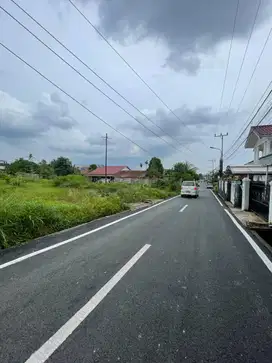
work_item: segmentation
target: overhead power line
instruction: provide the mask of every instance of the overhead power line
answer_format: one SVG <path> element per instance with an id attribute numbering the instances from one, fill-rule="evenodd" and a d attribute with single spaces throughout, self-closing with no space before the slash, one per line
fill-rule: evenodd
<path id="1" fill-rule="evenodd" d="M 0 46 L 1 46 L 23 63 L 39 75 L 64 94 L 95 117 L 103 123 L 122 136 L 130 142 L 137 146 L 140 149 L 151 156 L 153 156 L 149 151 L 142 147 L 137 143 L 132 140 L 127 136 L 99 116 L 97 115 L 90 109 L 71 95 L 58 85 L 52 81 L 42 73 L 12 50 L 0 41 Z"/>
<path id="2" fill-rule="evenodd" d="M 248 136 L 242 140 L 242 141 L 236 149 L 228 156 L 227 160 L 231 158 L 239 149 L 244 143 L 248 137 L 249 136 L 251 135 L 253 131 L 251 130 Z M 272 105 L 266 112 L 264 116 L 261 119 L 255 126 L 259 126 L 261 123 L 266 117 L 272 109 Z"/>
<path id="3" fill-rule="evenodd" d="M 69 2 L 73 7 L 85 20 L 97 33 L 107 44 L 117 55 L 128 67 L 140 80 L 167 109 L 172 115 L 180 121 L 183 126 L 187 128 L 191 131 L 189 127 L 182 120 L 163 100 L 154 90 L 127 61 L 112 45 L 106 38 L 99 30 L 85 15 L 75 4 L 72 0 L 68 0 Z M 201 140 L 200 142 L 207 147 L 209 147 Z"/>
<path id="4" fill-rule="evenodd" d="M 256 22 L 259 12 L 261 4 L 261 0 L 259 0 L 255 15 L 251 29 L 250 33 L 245 50 L 244 52 L 242 61 L 240 67 L 235 84 L 231 98 L 227 113 L 228 114 L 231 108 L 234 97 L 235 94 L 237 89 L 241 74 L 244 64 L 247 54 L 250 42 L 255 28 Z"/>
<path id="5" fill-rule="evenodd" d="M 177 139 L 168 133 L 161 127 L 149 117 L 145 114 L 131 102 L 124 96 L 112 86 L 101 76 L 95 71 L 72 51 L 63 43 L 47 29 L 39 22 L 29 13 L 23 8 L 13 0 L 9 0 L 16 6 L 42 29 L 49 35 L 68 52 L 82 64 L 97 77 L 113 91 L 132 107 L 151 123 L 164 133 L 164 134 L 168 136 L 175 141 L 181 146 L 189 151 L 191 151 L 189 148 L 184 145 Z"/>
<path id="6" fill-rule="evenodd" d="M 235 113 L 237 114 L 238 113 L 243 102 L 250 86 L 253 78 L 260 62 L 264 52 L 272 33 L 272 26 L 269 31 L 260 53 L 256 62 L 250 78 L 246 88 L 244 92 L 241 100 L 239 104 Z M 239 140 L 240 138 L 247 129 L 248 125 L 253 122 L 254 118 L 255 117 L 251 118 L 247 125 L 241 134 L 237 137 L 236 141 L 234 141 L 232 145 L 228 150 L 226 153 L 226 154 L 230 151 Z M 272 82 L 272 81 L 271 81 L 261 98 L 262 98 L 269 88 Z M 255 109 L 260 101 L 258 101 L 258 102 L 254 109 Z M 248 122 L 246 120 L 246 122 L 244 125 Z M 242 130 L 243 128 L 245 126 L 242 126 Z"/>
<path id="7" fill-rule="evenodd" d="M 258 114 L 261 109 L 267 100 L 270 96 L 272 92 L 272 90 L 269 92 L 259 107 L 258 106 L 261 101 L 271 86 L 272 84 L 272 80 L 268 85 L 267 87 L 260 98 L 255 106 L 251 115 L 253 114 L 253 116 L 249 116 L 249 117 L 245 123 L 240 130 L 236 139 L 232 144 L 231 146 L 226 152 L 224 156 L 230 152 L 233 147 L 237 144 L 243 135 L 247 130 L 247 129 L 253 122 L 255 118 Z"/>
<path id="8" fill-rule="evenodd" d="M 173 148 L 177 151 L 182 151 L 171 144 L 171 143 L 164 139 L 159 135 L 157 133 L 150 129 L 124 108 L 115 101 L 98 87 L 93 83 L 79 71 L 62 57 L 49 46 L 44 42 L 17 19 L 5 9 L 1 6 L 0 7 L 1 11 L 2 10 L 15 21 L 29 33 L 49 50 L 63 62 L 79 75 L 82 78 L 91 85 L 98 91 L 102 94 L 114 104 L 132 118 L 139 124 L 145 128 L 151 133 Z"/>
<path id="9" fill-rule="evenodd" d="M 235 30 L 237 21 L 237 17 L 239 8 L 240 0 L 237 0 L 236 10 L 235 13 L 233 25 L 232 32 L 232 36 L 229 49 L 227 63 L 224 78 L 221 94 L 220 101 L 219 112 L 220 112 L 222 107 L 225 90 L 226 83 L 228 72 L 230 60 L 233 43 Z"/>
<path id="10" fill-rule="evenodd" d="M 271 27 L 269 32 L 264 43 L 261 51 L 258 58 L 248 83 L 244 93 L 243 94 L 242 98 L 237 108 L 236 113 L 238 113 L 243 102 L 250 86 L 253 78 L 260 62 L 264 52 L 269 40 L 272 33 L 272 27 Z"/>

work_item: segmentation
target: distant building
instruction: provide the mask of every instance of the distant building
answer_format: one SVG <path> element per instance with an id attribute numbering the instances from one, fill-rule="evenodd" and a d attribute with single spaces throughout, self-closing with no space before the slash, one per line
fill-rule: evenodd
<path id="1" fill-rule="evenodd" d="M 6 170 L 6 169 L 8 165 L 7 161 L 3 160 L 0 160 L 0 171 L 2 171 Z"/>
<path id="2" fill-rule="evenodd" d="M 89 169 L 90 165 L 77 165 L 75 166 L 79 169 L 82 174 L 87 175 L 85 174 L 89 172 Z M 97 165 L 97 168 L 103 167 L 103 165 Z"/>
<path id="3" fill-rule="evenodd" d="M 89 177 L 92 181 L 97 181 L 102 180 L 100 181 L 105 181 L 105 175 L 106 169 L 105 171 L 105 166 L 101 166 L 103 167 L 98 167 L 98 168 L 92 171 L 89 171 L 85 173 L 84 174 Z M 124 166 L 107 166 L 107 179 L 110 181 L 114 181 L 117 174 L 118 174 L 123 171 L 127 171 L 131 169 L 127 166 L 122 165 Z"/>
<path id="4" fill-rule="evenodd" d="M 108 181 L 122 182 L 131 183 L 141 183 L 145 184 L 149 182 L 149 180 L 146 175 L 147 173 L 146 171 L 138 170 L 132 170 L 127 166 L 122 165 L 124 166 L 108 166 L 107 169 L 107 177 Z M 84 173 L 84 175 L 88 176 L 92 181 L 105 181 L 105 167 L 103 166 L 104 167 L 99 167 L 95 170 Z"/>

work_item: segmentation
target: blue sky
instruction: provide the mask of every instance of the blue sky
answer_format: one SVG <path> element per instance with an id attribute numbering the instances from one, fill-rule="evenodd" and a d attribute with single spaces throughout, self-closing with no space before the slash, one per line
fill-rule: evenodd
<path id="1" fill-rule="evenodd" d="M 230 101 L 258 4 L 257 0 L 240 0 L 236 26 L 222 106 L 220 102 L 228 55 L 237 0 L 220 3 L 208 0 L 201 4 L 195 0 L 189 3 L 182 0 L 158 0 L 154 9 L 154 2 L 141 0 L 137 2 L 118 0 L 110 2 L 102 0 L 74 0 L 76 5 L 101 31 L 118 51 L 143 78 L 179 118 L 175 118 L 74 9 L 68 0 L 58 1 L 15 0 L 29 13 L 140 110 L 142 115 L 119 97 L 42 30 L 9 0 L 2 0 L 1 5 L 97 86 L 161 138 L 155 136 L 102 95 L 41 44 L 0 9 L 0 41 L 19 55 L 104 120 L 143 148 L 147 153 L 108 127 L 5 50 L 0 46 L 0 159 L 9 160 L 32 153 L 38 160 L 45 159 L 49 160 L 60 155 L 70 157 L 74 164 L 104 163 L 104 143 L 102 136 L 109 133 L 109 164 L 126 164 L 135 169 L 152 155 L 162 158 L 165 167 L 171 167 L 173 163 L 188 160 L 204 172 L 211 168 L 211 159 L 218 159 L 219 153 L 208 146 L 220 146 L 219 139 L 213 137 L 215 132 L 228 132 L 229 136 L 225 138 L 225 151 L 231 146 L 270 81 L 271 65 L 269 59 L 272 49 L 272 39 L 269 40 L 250 86 L 237 113 L 237 109 L 271 26 L 271 1 L 266 0 L 262 3 L 236 92 L 230 109 Z M 251 152 L 242 148 L 225 164 L 241 164 L 252 159 Z M 142 114 L 144 114 L 161 128 L 149 122 Z"/>

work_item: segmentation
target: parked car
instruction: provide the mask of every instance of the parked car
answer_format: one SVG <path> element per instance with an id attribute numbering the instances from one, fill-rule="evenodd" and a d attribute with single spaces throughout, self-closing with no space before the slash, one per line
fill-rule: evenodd
<path id="1" fill-rule="evenodd" d="M 207 189 L 213 189 L 213 184 L 208 182 L 206 186 Z"/>
<path id="2" fill-rule="evenodd" d="M 181 197 L 188 196 L 196 198 L 199 196 L 199 186 L 196 181 L 183 181 L 181 185 L 181 194 L 180 192 Z"/>

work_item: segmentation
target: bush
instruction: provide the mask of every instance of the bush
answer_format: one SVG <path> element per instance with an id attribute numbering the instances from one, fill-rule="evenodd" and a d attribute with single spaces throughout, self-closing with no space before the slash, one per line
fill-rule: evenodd
<path id="1" fill-rule="evenodd" d="M 26 183 L 26 181 L 23 177 L 19 176 L 12 176 L 6 175 L 6 177 L 4 179 L 6 183 L 11 185 L 14 186 L 20 186 L 25 183 Z"/>
<path id="2" fill-rule="evenodd" d="M 20 244 L 32 239 L 102 217 L 120 212 L 129 208 L 128 203 L 142 202 L 157 199 L 163 199 L 176 194 L 166 189 L 160 189 L 144 185 L 132 185 L 124 183 L 111 183 L 105 184 L 89 182 L 85 177 L 77 175 L 69 175 L 71 176 L 58 177 L 51 181 L 43 179 L 30 183 L 27 179 L 21 177 L 7 176 L 0 181 L 0 249 L 6 248 Z"/>
<path id="3" fill-rule="evenodd" d="M 17 245 L 32 239 L 48 234 L 105 216 L 117 213 L 127 208 L 125 204 L 117 197 L 111 197 L 105 198 L 98 197 L 94 198 L 90 198 L 88 202 L 83 204 L 57 203 L 53 202 L 27 201 L 21 202 L 15 199 L 7 200 L 6 203 L 2 200 L 2 206 L 0 210 L 0 248 L 5 248 Z"/>
<path id="4" fill-rule="evenodd" d="M 60 176 L 53 179 L 53 185 L 59 187 L 82 188 L 87 187 L 90 183 L 86 178 L 86 177 L 79 175 L 69 175 L 67 176 Z"/>

